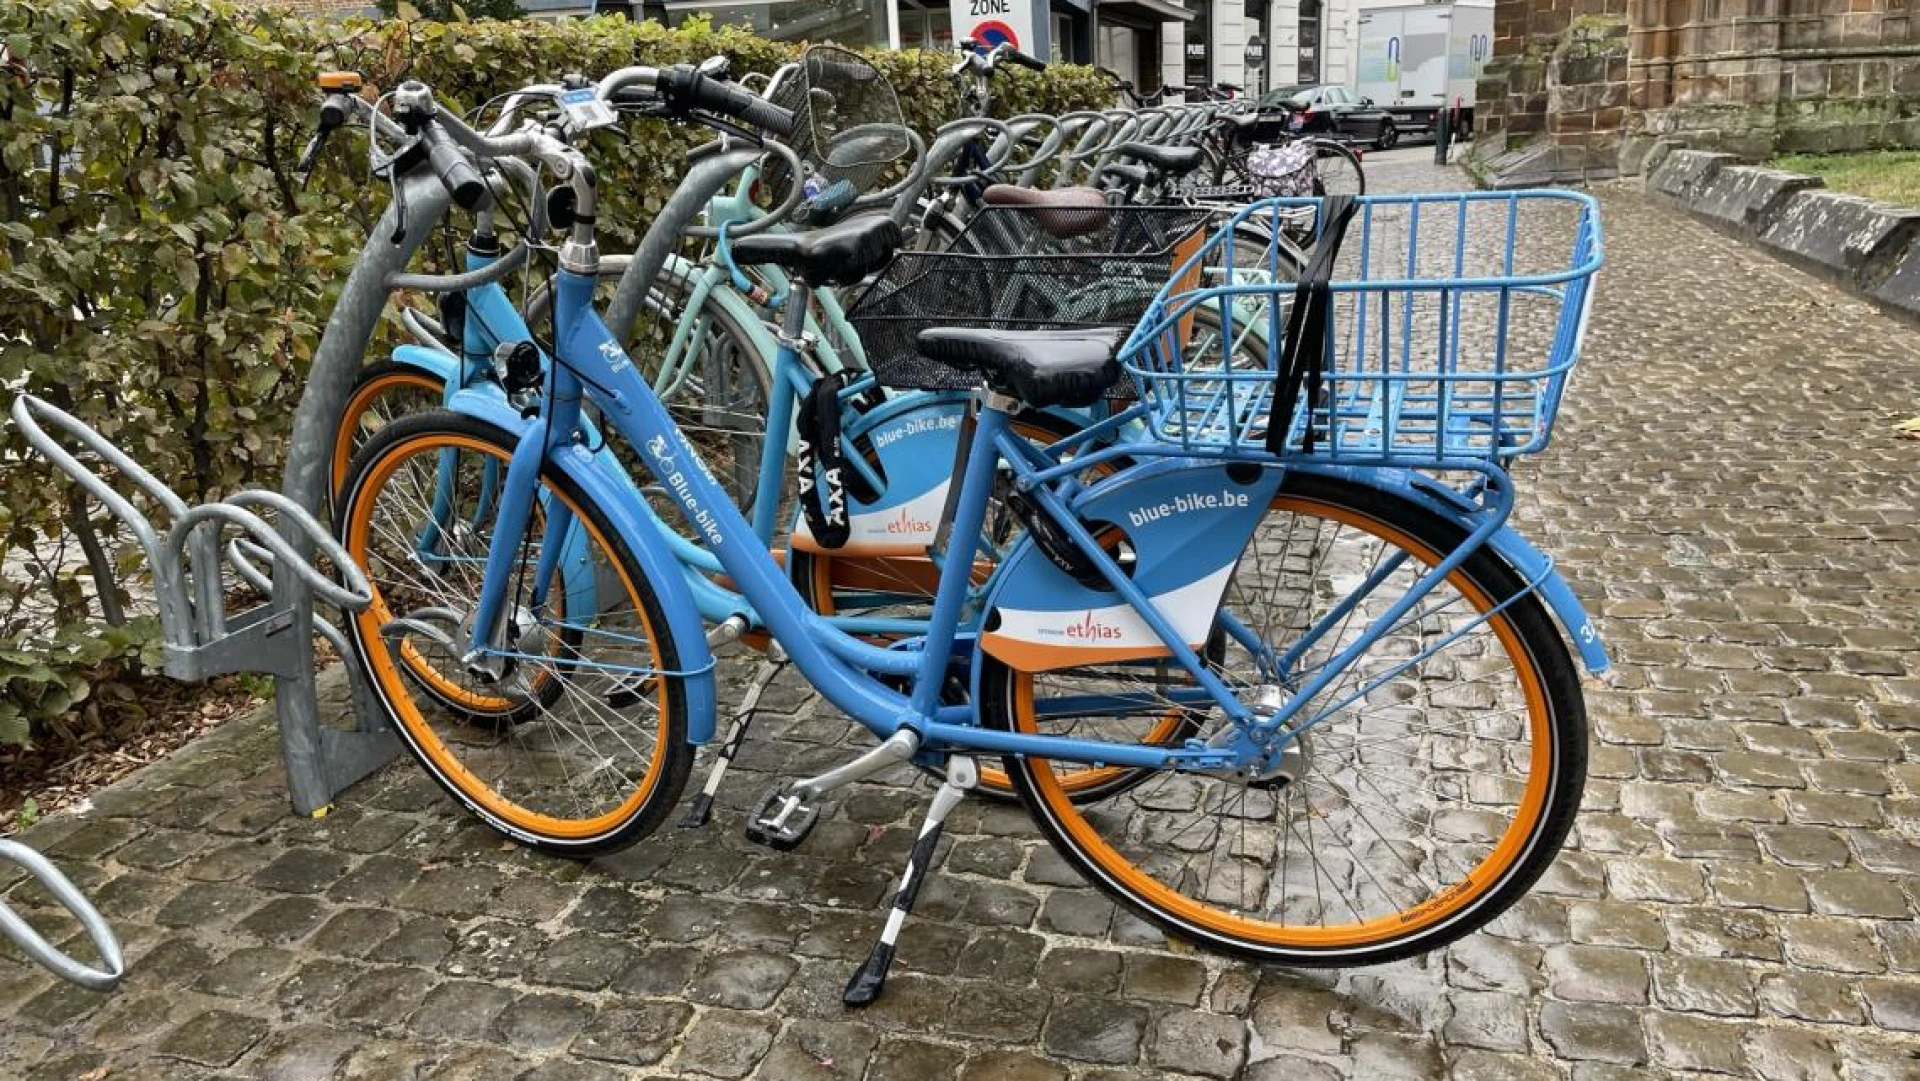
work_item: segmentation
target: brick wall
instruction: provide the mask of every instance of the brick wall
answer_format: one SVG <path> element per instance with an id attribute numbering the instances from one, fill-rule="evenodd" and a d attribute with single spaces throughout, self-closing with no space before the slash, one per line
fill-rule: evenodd
<path id="1" fill-rule="evenodd" d="M 1698 0 L 1634 0 L 1634 104 L 1640 115 L 1640 129 L 1649 137 L 1671 136 L 1752 156 L 1793 149 L 1841 150 L 1920 143 L 1920 40 L 1906 0 Z"/>
<path id="2" fill-rule="evenodd" d="M 1846 150 L 1890 146 L 1920 146 L 1920 20 L 1913 17 L 1914 0 L 1497 0 L 1493 57 L 1480 91 L 1481 131 L 1502 136 L 1500 146 L 1476 150 L 1476 156 L 1543 139 L 1582 147 L 1589 158 L 1615 145 L 1625 170 L 1633 172 L 1654 141 L 1669 138 L 1758 158 L 1789 150 Z M 1623 27 L 1624 48 L 1602 43 L 1617 21 Z"/>
<path id="3" fill-rule="evenodd" d="M 1629 81 L 1627 0 L 1501 0 L 1495 7 L 1493 58 L 1477 88 L 1475 159 L 1504 159 L 1505 167 L 1519 167 L 1527 180 L 1613 175 L 1617 168 L 1618 152 L 1627 117 Z"/>

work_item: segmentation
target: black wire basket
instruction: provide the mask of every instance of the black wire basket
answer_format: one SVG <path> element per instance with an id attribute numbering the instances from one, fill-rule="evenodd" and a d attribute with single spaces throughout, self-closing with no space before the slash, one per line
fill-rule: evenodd
<path id="1" fill-rule="evenodd" d="M 895 91 L 883 74 L 859 54 L 831 45 L 810 46 L 794 67 L 781 75 L 769 92 L 769 100 L 794 112 L 796 129 L 783 140 L 801 157 L 808 171 L 824 187 L 844 180 L 860 195 L 876 189 L 895 167 L 910 161 L 914 150 Z M 764 179 L 771 190 L 782 192 L 790 181 L 783 163 L 775 158 Z"/>
<path id="2" fill-rule="evenodd" d="M 915 341 L 922 330 L 945 327 L 1019 330 L 1133 327 L 1182 261 L 1199 247 L 1216 212 L 1188 207 L 1120 207 L 1085 209 L 990 207 L 980 211 L 945 252 L 902 252 L 860 296 L 847 313 L 879 384 L 892 389 L 953 390 L 981 387 L 979 376 L 922 357 Z"/>

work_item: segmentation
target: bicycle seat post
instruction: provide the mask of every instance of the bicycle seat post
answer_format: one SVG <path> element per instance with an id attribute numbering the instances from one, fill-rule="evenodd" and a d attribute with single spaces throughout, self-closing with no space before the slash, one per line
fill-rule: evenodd
<path id="1" fill-rule="evenodd" d="M 780 344 L 806 357 L 812 342 L 806 332 L 806 322 L 810 311 L 812 296 L 812 287 L 801 273 L 795 271 L 790 274 L 786 302 L 778 338 Z"/>
<path id="2" fill-rule="evenodd" d="M 957 478 L 965 475 L 969 457 L 974 450 L 975 434 L 983 411 L 992 411 L 1012 416 L 1020 411 L 1021 404 L 1017 399 L 992 390 L 981 390 L 972 395 L 962 416 L 956 441 L 952 475 Z M 950 486 L 937 530 L 927 552 L 934 556 L 949 556 L 955 517 L 963 492 L 963 485 L 957 483 Z"/>

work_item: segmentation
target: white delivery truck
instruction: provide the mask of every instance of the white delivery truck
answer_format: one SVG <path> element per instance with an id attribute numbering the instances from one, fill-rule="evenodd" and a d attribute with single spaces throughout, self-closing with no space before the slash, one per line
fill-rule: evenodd
<path id="1" fill-rule="evenodd" d="M 1472 131 L 1476 83 L 1491 55 L 1493 1 L 1460 2 L 1365 8 L 1358 12 L 1357 94 L 1390 113 L 1400 131 L 1432 130 L 1440 110 L 1459 106 L 1457 138 L 1466 138 Z"/>

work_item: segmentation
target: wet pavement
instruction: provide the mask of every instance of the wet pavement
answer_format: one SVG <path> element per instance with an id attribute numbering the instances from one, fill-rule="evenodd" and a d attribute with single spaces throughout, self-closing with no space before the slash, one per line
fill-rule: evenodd
<path id="1" fill-rule="evenodd" d="M 845 793 L 800 852 L 776 854 L 741 837 L 745 809 L 772 779 L 843 760 L 861 744 L 844 720 L 788 678 L 768 694 L 785 717 L 764 722 L 705 832 L 666 831 L 624 854 L 584 865 L 532 855 L 471 823 L 407 760 L 353 790 L 320 822 L 288 816 L 269 717 L 232 724 L 25 836 L 70 870 L 120 929 L 132 975 L 106 996 L 66 987 L 0 949 L 0 1078 L 519 1078 L 1006 1079 L 1638 1078 L 1664 1076 L 1890 1079 L 1920 1075 L 1920 691 L 1920 443 L 1896 438 L 1894 422 L 1920 412 L 1920 353 L 1909 330 L 1851 298 L 1650 201 L 1628 185 L 1599 189 L 1610 255 L 1586 348 L 1552 449 L 1521 470 L 1523 527 L 1575 582 L 1619 663 L 1613 681 L 1586 685 L 1593 741 L 1586 804 L 1567 851 L 1533 893 L 1487 929 L 1441 951 L 1379 968 L 1310 973 L 1258 968 L 1175 945 L 1082 885 L 1016 808 L 963 804 L 881 1004 L 853 1013 L 838 994 L 875 932 L 929 789 L 905 771 Z M 1369 158 L 1373 190 L 1420 190 L 1458 184 L 1418 148 Z M 9 898 L 39 919 L 33 896 Z"/>

